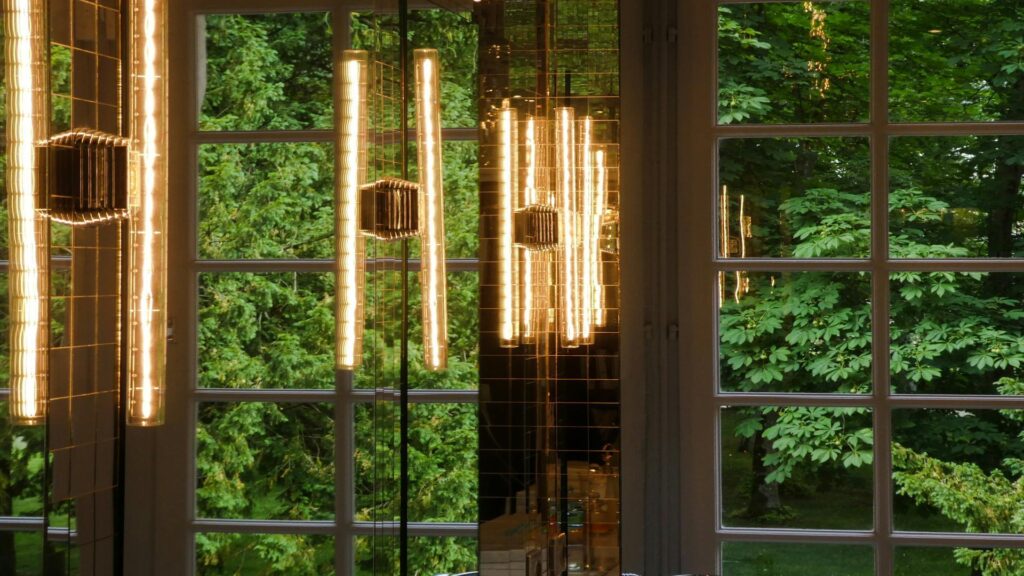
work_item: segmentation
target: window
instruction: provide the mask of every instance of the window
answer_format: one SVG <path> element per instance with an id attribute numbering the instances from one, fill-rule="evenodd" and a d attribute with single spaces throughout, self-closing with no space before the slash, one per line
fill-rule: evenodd
<path id="1" fill-rule="evenodd" d="M 684 138 L 684 173 L 693 175 L 679 201 L 682 224 L 680 306 L 693 316 L 684 325 L 682 353 L 683 491 L 682 571 L 732 576 L 751 574 L 994 574 L 1024 571 L 1024 527 L 1010 518 L 1019 509 L 1021 418 L 1022 302 L 1020 127 L 1019 6 L 982 1 L 725 2 L 684 8 L 681 17 L 716 24 L 681 41 L 688 62 L 681 122 L 695 130 Z M 715 214 L 705 223 L 692 215 Z"/>
<path id="2" fill-rule="evenodd" d="M 369 48 L 380 28 L 397 24 L 397 15 L 372 12 L 373 3 L 289 2 L 240 10 L 235 2 L 193 1 L 189 27 L 196 38 L 187 76 L 197 80 L 177 94 L 194 104 L 188 122 L 186 151 L 193 167 L 178 209 L 194 216 L 188 226 L 175 223 L 191 244 L 171 293 L 194 295 L 180 310 L 176 334 L 178 358 L 187 364 L 187 401 L 176 405 L 185 427 L 168 426 L 167 433 L 188 441 L 188 482 L 181 528 L 158 527 L 177 543 L 186 530 L 189 561 L 181 573 L 365 574 L 386 572 L 397 560 L 397 489 L 398 448 L 394 440 L 398 340 L 399 271 L 388 263 L 391 247 L 370 252 L 367 315 L 367 367 L 351 376 L 334 370 L 334 64 L 345 47 Z M 429 375 L 411 354 L 410 426 L 414 431 L 411 445 L 410 556 L 414 573 L 435 574 L 476 568 L 476 418 L 477 280 L 475 32 L 469 15 L 414 3 L 410 17 L 417 43 L 441 48 L 449 286 L 449 370 Z M 412 323 L 418 322 L 416 274 L 409 274 Z M 413 248 L 410 270 L 419 265 Z"/>

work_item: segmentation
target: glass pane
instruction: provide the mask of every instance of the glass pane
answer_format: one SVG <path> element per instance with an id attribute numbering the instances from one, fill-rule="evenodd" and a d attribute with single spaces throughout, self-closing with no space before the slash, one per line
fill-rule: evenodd
<path id="1" fill-rule="evenodd" d="M 729 139 L 721 141 L 719 147 L 718 231 L 719 253 L 721 257 L 779 257 L 790 258 L 867 257 L 870 251 L 870 151 L 868 140 L 863 138 L 778 138 L 774 139 Z"/>
<path id="2" fill-rule="evenodd" d="M 199 386 L 214 388 L 267 388 L 326 389 L 334 387 L 334 275 L 322 273 L 281 273 L 265 274 L 243 273 L 208 273 L 199 276 L 198 360 Z"/>
<path id="3" fill-rule="evenodd" d="M 987 548 L 983 549 L 953 548 L 897 547 L 895 554 L 895 576 L 919 576 L 926 573 L 935 576 L 956 576 L 995 575 L 1004 574 L 1008 575 L 1024 573 L 1024 550 L 1014 549 Z"/>
<path id="4" fill-rule="evenodd" d="M 874 576 L 874 561 L 872 548 L 868 546 L 820 544 L 796 544 L 741 542 L 727 542 L 722 545 L 723 576 Z"/>
<path id="5" fill-rule="evenodd" d="M 42 489 L 44 485 L 44 454 L 43 449 L 45 426 L 15 426 L 10 423 L 9 404 L 6 396 L 0 396 L 0 516 L 43 516 Z"/>
<path id="6" fill-rule="evenodd" d="M 15 576 L 36 576 L 44 573 L 43 566 L 43 560 L 44 544 L 42 531 L 37 532 L 0 532 L 0 574 Z"/>
<path id="7" fill-rule="evenodd" d="M 1024 174 L 1024 136 L 969 137 L 893 138 L 890 149 L 890 256 L 897 258 L 994 257 L 1024 257 L 1024 204 L 1021 193 L 1021 181 Z"/>
<path id="8" fill-rule="evenodd" d="M 904 272 L 891 275 L 891 361 L 892 383 L 900 393 L 1024 395 L 1024 325 L 1020 322 L 1024 314 L 1024 274 L 997 273 Z"/>
<path id="9" fill-rule="evenodd" d="M 871 389 L 871 276 L 865 273 L 797 272 L 740 272 L 720 272 L 719 350 L 720 360 L 719 370 L 720 386 L 723 391 L 738 392 L 869 393 Z"/>
<path id="10" fill-rule="evenodd" d="M 334 574 L 334 543 L 332 538 L 325 536 L 290 535 L 282 534 L 253 534 L 201 533 L 196 535 L 196 574 L 203 576 L 298 576 Z"/>
<path id="11" fill-rule="evenodd" d="M 445 194 L 445 228 L 446 254 L 448 258 L 474 258 L 478 257 L 479 231 L 479 183 L 478 150 L 479 146 L 477 142 L 446 142 L 442 144 Z"/>
<path id="12" fill-rule="evenodd" d="M 475 523 L 477 519 L 477 481 L 478 477 L 477 456 L 477 409 L 475 404 L 415 404 L 410 406 L 410 520 L 416 522 L 460 522 Z"/>
<path id="13" fill-rule="evenodd" d="M 446 370 L 438 372 L 427 371 L 423 363 L 423 351 L 421 304 L 422 298 L 418 275 L 410 275 L 410 305 L 412 312 L 409 323 L 410 333 L 410 387 L 425 389 L 477 389 L 479 384 L 478 369 L 478 326 L 479 316 L 477 304 L 479 296 L 478 286 L 479 276 L 476 272 L 447 273 L 448 331 L 448 365 Z"/>
<path id="14" fill-rule="evenodd" d="M 396 398 L 395 402 L 377 401 L 373 403 L 357 404 L 354 408 L 354 440 L 355 450 L 353 456 L 355 499 L 355 521 L 396 521 L 400 519 L 400 459 L 399 407 Z"/>
<path id="15" fill-rule="evenodd" d="M 409 552 L 410 574 L 418 576 L 454 576 L 476 570 L 478 542 L 475 538 L 451 537 L 412 537 L 409 541 Z M 389 537 L 359 537 L 355 538 L 356 552 L 356 576 L 374 576 L 382 574 L 399 574 L 399 548 L 397 536 Z"/>
<path id="16" fill-rule="evenodd" d="M 893 411 L 893 472 L 895 489 L 894 514 L 895 527 L 900 530 L 1022 534 L 1024 529 L 1019 520 L 1024 471 L 1024 410 L 971 410 L 906 409 Z"/>
<path id="17" fill-rule="evenodd" d="M 332 92 L 333 65 L 330 15 L 326 13 L 281 13 L 252 15 L 225 14 L 203 16 L 200 21 L 206 34 L 205 50 L 200 55 L 200 67 L 205 56 L 206 63 L 198 83 L 202 107 L 199 127 L 204 130 L 291 130 L 332 127 L 333 121 Z"/>
<path id="18" fill-rule="evenodd" d="M 294 520 L 330 519 L 334 517 L 334 408 L 328 404 L 281 404 L 246 402 L 242 403 L 205 403 L 199 405 L 197 435 L 197 516 L 208 518 L 232 518 Z"/>
<path id="19" fill-rule="evenodd" d="M 1024 6 L 1017 2 L 985 0 L 892 0 L 890 17 L 890 117 L 897 121 L 961 121 L 1024 120 L 1024 93 L 1020 89 L 1022 76 L 1020 23 L 1024 17 Z"/>
<path id="20" fill-rule="evenodd" d="M 873 515 L 872 488 L 873 458 L 872 419 L 867 408 L 778 407 L 725 407 L 721 413 L 721 460 L 723 524 L 727 526 L 866 530 L 871 528 Z"/>
<path id="21" fill-rule="evenodd" d="M 770 123 L 852 122 L 867 121 L 869 109 L 869 2 L 842 2 L 763 3 L 722 6 L 718 7 L 718 100 L 720 124 L 747 122 Z"/>
<path id="22" fill-rule="evenodd" d="M 199 228 L 198 253 L 201 258 L 218 259 L 334 258 L 334 161 L 332 145 L 311 143 L 267 143 L 263 144 L 225 144 L 199 146 Z"/>

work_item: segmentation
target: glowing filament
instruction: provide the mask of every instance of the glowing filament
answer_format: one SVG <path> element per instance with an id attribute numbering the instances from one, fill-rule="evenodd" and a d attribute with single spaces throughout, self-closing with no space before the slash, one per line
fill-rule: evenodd
<path id="1" fill-rule="evenodd" d="M 132 279 L 131 290 L 132 340 L 131 381 L 129 389 L 128 419 L 130 424 L 146 426 L 162 424 L 164 403 L 166 316 L 166 244 L 165 240 L 167 187 L 166 178 L 166 23 L 162 3 L 157 0 L 142 0 L 136 5 L 133 16 L 133 48 L 132 52 L 134 105 L 133 137 L 137 170 L 132 189 Z"/>
<path id="2" fill-rule="evenodd" d="M 506 101 L 499 112 L 498 128 L 500 169 L 499 174 L 499 235 L 500 250 L 499 265 L 500 287 L 500 311 L 499 338 L 501 347 L 516 347 L 519 342 L 519 324 L 517 300 L 517 282 L 518 270 L 514 238 L 513 220 L 516 207 L 518 162 L 517 113 Z"/>
<path id="3" fill-rule="evenodd" d="M 336 246 L 337 283 L 336 287 L 337 313 L 336 364 L 339 369 L 354 370 L 361 364 L 362 356 L 364 272 L 365 241 L 360 230 L 360 189 L 366 181 L 368 103 L 368 52 L 359 50 L 346 50 L 343 59 L 340 94 L 341 120 L 339 135 L 340 170 Z"/>
<path id="4" fill-rule="evenodd" d="M 538 329 L 536 316 L 537 311 L 534 291 L 538 289 L 534 272 L 535 264 L 539 264 L 541 256 L 523 248 L 523 254 L 521 291 L 520 295 L 521 305 L 521 340 L 525 343 L 533 343 Z M 537 204 L 539 200 L 538 194 L 537 165 L 538 146 L 537 139 L 537 120 L 532 116 L 528 116 L 525 122 L 525 131 L 524 160 L 525 168 L 522 205 L 529 206 Z"/>
<path id="5" fill-rule="evenodd" d="M 437 51 L 432 49 L 416 49 L 414 53 L 416 76 L 416 100 L 418 136 L 418 162 L 421 193 L 420 218 L 422 233 L 421 262 L 421 280 L 424 340 L 424 362 L 428 370 L 440 370 L 446 367 L 447 341 L 447 324 L 444 227 L 439 88 Z"/>
<path id="6" fill-rule="evenodd" d="M 728 191 L 727 186 L 723 185 L 719 200 L 719 224 L 720 228 L 719 247 L 720 256 L 724 258 L 729 257 L 729 210 Z M 719 306 L 723 306 L 726 298 L 725 272 L 720 271 L 718 275 L 719 289 Z"/>
<path id="7" fill-rule="evenodd" d="M 36 143 L 44 140 L 46 123 L 45 98 L 46 47 L 44 35 L 43 0 L 4 0 L 6 26 L 5 37 L 8 130 L 7 135 L 8 159 L 7 175 L 10 259 L 9 279 L 10 303 L 10 355 L 11 415 L 13 423 L 28 425 L 41 423 L 45 417 L 47 386 L 47 273 L 48 253 L 45 221 L 36 215 Z"/>
<path id="8" fill-rule="evenodd" d="M 579 295 L 581 300 L 580 307 L 580 340 L 582 344 L 591 344 L 595 340 L 593 331 L 595 316 L 594 286 L 596 278 L 596 259 L 599 255 L 596 249 L 594 228 L 595 202 L 595 182 L 593 140 L 593 119 L 587 115 L 580 121 L 581 139 L 579 153 L 582 164 L 581 170 L 582 182 L 578 202 L 582 209 L 581 220 L 581 229 L 578 234 L 580 241 L 580 284 Z"/>
<path id="9" fill-rule="evenodd" d="M 599 149 L 594 153 L 595 190 L 596 206 L 595 206 L 591 240 L 594 252 L 594 283 L 593 288 L 594 310 L 594 321 L 596 326 L 603 327 L 607 325 L 607 309 L 605 305 L 604 280 L 604 268 L 600 248 L 602 223 L 607 209 L 608 198 L 607 171 L 605 156 L 605 151 Z"/>
<path id="10" fill-rule="evenodd" d="M 567 347 L 578 347 L 581 339 L 580 312 L 580 301 L 577 289 L 578 278 L 578 251 L 576 231 L 577 227 L 575 131 L 575 113 L 572 107 L 560 107 L 555 110 L 556 118 L 556 170 L 557 174 L 556 191 L 559 204 L 561 244 L 561 258 L 560 269 L 562 346 Z"/>

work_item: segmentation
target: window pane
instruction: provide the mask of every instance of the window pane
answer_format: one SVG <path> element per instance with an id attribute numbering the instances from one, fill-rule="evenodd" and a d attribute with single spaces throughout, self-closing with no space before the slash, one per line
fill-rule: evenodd
<path id="1" fill-rule="evenodd" d="M 201 533 L 196 535 L 196 574 L 203 576 L 298 576 L 334 574 L 334 544 L 332 538 L 323 536 L 268 534 Z"/>
<path id="2" fill-rule="evenodd" d="M 199 276 L 198 370 L 200 387 L 223 388 L 268 388 L 325 389 L 334 387 L 334 275 L 321 273 L 282 273 L 264 274 L 242 273 L 208 273 Z"/>
<path id="3" fill-rule="evenodd" d="M 329 13 L 283 13 L 277 14 L 242 15 L 233 14 L 204 16 L 206 40 L 204 53 L 200 55 L 200 67 L 204 55 L 206 62 L 198 84 L 202 104 L 200 128 L 204 130 L 238 130 L 331 128 L 333 121 L 332 94 L 332 33 Z"/>
<path id="4" fill-rule="evenodd" d="M 478 543 L 475 538 L 443 537 L 412 537 L 409 541 L 409 552 L 410 574 L 419 576 L 454 575 L 477 570 L 477 555 Z M 356 576 L 375 576 L 381 574 L 399 574 L 399 547 L 397 537 L 359 537 L 355 538 L 356 550 Z"/>
<path id="5" fill-rule="evenodd" d="M 410 349 L 410 386 L 423 389 L 477 389 L 479 384 L 478 369 L 478 323 L 479 317 L 477 304 L 479 296 L 478 287 L 479 275 L 473 272 L 447 273 L 448 331 L 448 365 L 446 370 L 438 372 L 428 371 L 423 362 L 423 350 L 420 282 L 417 274 L 410 276 Z"/>
<path id="6" fill-rule="evenodd" d="M 1024 395 L 1024 326 L 1021 321 L 1024 304 L 1024 274 L 995 273 L 903 272 L 891 275 L 891 362 L 892 385 L 901 393 L 946 394 L 997 394 L 1015 396 Z"/>
<path id="7" fill-rule="evenodd" d="M 199 228 L 198 253 L 201 258 L 216 259 L 334 258 L 334 162 L 332 145 L 310 143 L 268 143 L 264 144 L 228 144 L 204 145 L 199 147 Z"/>
<path id="8" fill-rule="evenodd" d="M 43 553 L 44 547 L 43 532 L 0 532 L 0 574 L 15 576 L 36 576 L 43 573 Z"/>
<path id="9" fill-rule="evenodd" d="M 722 547 L 723 576 L 874 576 L 873 549 L 868 546 L 821 544 L 798 544 L 743 542 L 725 542 Z"/>
<path id="10" fill-rule="evenodd" d="M 717 193 L 719 255 L 723 257 L 782 257 L 786 258 L 867 257 L 870 252 L 870 152 L 867 138 L 777 138 L 773 139 L 730 139 L 721 141 L 719 147 L 719 189 Z"/>
<path id="11" fill-rule="evenodd" d="M 718 116 L 720 124 L 747 122 L 772 123 L 854 122 L 868 120 L 869 72 L 869 2 L 850 1 L 846 2 L 822 2 L 739 4 L 718 7 Z"/>
<path id="12" fill-rule="evenodd" d="M 479 183 L 478 150 L 479 146 L 477 142 L 444 142 L 442 146 L 445 194 L 445 228 L 446 254 L 448 258 L 474 258 L 478 257 L 479 231 Z"/>
<path id="13" fill-rule="evenodd" d="M 895 576 L 918 576 L 925 574 L 940 576 L 973 576 L 977 574 L 1017 574 L 1024 573 L 1024 550 L 995 548 L 973 549 L 966 548 L 898 547 L 895 554 Z"/>
<path id="14" fill-rule="evenodd" d="M 867 408 L 783 407 L 726 407 L 721 413 L 721 436 L 722 516 L 724 526 L 767 527 L 821 529 L 871 529 L 873 516 L 872 483 L 873 465 L 871 415 Z"/>
<path id="15" fill-rule="evenodd" d="M 208 518 L 231 518 L 297 520 L 329 519 L 334 517 L 334 410 L 330 404 L 279 404 L 246 402 L 242 403 L 205 403 L 199 405 L 197 435 L 197 516 Z"/>
<path id="16" fill-rule="evenodd" d="M 1024 217 L 1024 202 L 1021 195 L 1021 181 L 1024 174 L 1024 137 L 1004 136 L 988 137 L 971 136 L 965 137 L 893 138 L 890 147 L 891 184 L 889 205 L 890 213 L 890 256 L 897 258 L 994 257 L 1024 257 L 1024 228 L 1019 224 Z"/>
<path id="17" fill-rule="evenodd" d="M 719 298 L 724 298 L 719 313 L 720 357 L 719 376 L 721 390 L 732 392 L 870 393 L 871 387 L 871 277 L 865 273 L 794 272 L 740 272 L 721 272 Z"/>
<path id="18" fill-rule="evenodd" d="M 469 404 L 412 404 L 410 408 L 410 520 L 414 522 L 475 522 L 477 518 L 477 406 Z M 376 402 L 355 406 L 355 451 L 356 519 L 361 521 L 398 520 L 400 494 L 399 457 L 399 407 L 397 402 Z"/>
<path id="19" fill-rule="evenodd" d="M 1018 23 L 1024 18 L 1024 7 L 1020 3 L 986 0 L 894 0 L 891 5 L 890 24 L 890 116 L 897 121 L 957 121 L 1024 120 L 1024 93 L 1020 91 L 1022 73 L 1020 55 L 1021 31 Z"/>
<path id="20" fill-rule="evenodd" d="M 1020 514 L 1024 449 L 1024 410 L 913 410 L 905 409 L 893 412 L 893 471 L 896 496 L 894 503 L 894 526 L 900 530 L 1023 534 L 1024 528 L 1020 522 Z"/>
<path id="21" fill-rule="evenodd" d="M 44 483 L 44 456 L 43 447 L 45 426 L 15 426 L 11 424 L 9 402 L 6 395 L 0 397 L 0 516 L 43 516 L 42 490 Z"/>

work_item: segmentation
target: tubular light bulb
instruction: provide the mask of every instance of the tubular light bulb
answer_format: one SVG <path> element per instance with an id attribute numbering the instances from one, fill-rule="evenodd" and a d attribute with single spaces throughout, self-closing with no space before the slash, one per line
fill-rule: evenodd
<path id="1" fill-rule="evenodd" d="M 577 260 L 578 252 L 576 231 L 577 227 L 575 131 L 575 113 L 572 107 L 561 107 L 555 109 L 556 119 L 556 169 L 557 175 L 556 192 L 559 204 L 561 244 L 560 282 L 561 292 L 560 300 L 561 316 L 561 340 L 563 347 L 571 348 L 580 346 L 580 304 L 577 286 L 579 281 Z"/>
<path id="2" fill-rule="evenodd" d="M 594 248 L 594 265 L 595 269 L 593 289 L 594 309 L 594 321 L 596 326 L 603 327 L 607 325 L 607 309 L 605 305 L 604 282 L 604 270 L 600 248 L 602 222 L 607 209 L 607 172 L 605 154 L 605 150 L 599 149 L 594 154 L 595 188 L 596 203 L 594 213 L 594 221 L 592 229 L 592 241 Z"/>
<path id="3" fill-rule="evenodd" d="M 519 343 L 519 325 L 517 295 L 518 264 L 513 235 L 513 222 L 518 191 L 517 181 L 518 161 L 517 111 L 510 107 L 507 99 L 499 111 L 498 127 L 500 172 L 499 170 L 499 236 L 500 250 L 499 265 L 500 287 L 500 311 L 499 334 L 500 345 L 507 348 L 516 347 Z"/>
<path id="4" fill-rule="evenodd" d="M 10 352 L 11 418 L 15 424 L 30 425 L 43 423 L 46 413 L 47 387 L 47 270 L 48 258 L 46 221 L 36 215 L 36 143 L 45 140 L 47 123 L 45 81 L 47 51 L 44 34 L 44 0 L 5 0 L 5 37 L 8 125 L 7 137 L 8 155 L 7 182 L 8 194 L 10 262 Z"/>
<path id="5" fill-rule="evenodd" d="M 535 316 L 537 303 L 533 294 L 536 289 L 534 269 L 541 256 L 523 248 L 523 254 L 520 289 L 521 311 L 520 309 L 521 339 L 522 343 L 530 343 L 534 342 L 537 329 Z M 522 206 L 530 206 L 538 203 L 537 180 L 537 120 L 532 116 L 528 116 L 524 124 L 525 128 L 524 141 L 524 160 L 525 168 L 522 199 Z"/>
<path id="6" fill-rule="evenodd" d="M 336 230 L 336 264 L 337 282 L 336 286 L 337 314 L 336 362 L 339 369 L 354 370 L 362 363 L 362 339 L 364 318 L 365 242 L 360 229 L 360 188 L 366 182 L 368 126 L 368 87 L 369 53 L 361 50 L 346 50 L 343 55 L 340 96 L 341 117 L 339 134 L 340 174 Z"/>
<path id="7" fill-rule="evenodd" d="M 581 299 L 580 310 L 580 344 L 592 344 L 594 340 L 594 286 L 596 278 L 596 246 L 593 242 L 594 237 L 595 185 L 593 138 L 593 118 L 585 115 L 580 122 L 581 129 L 579 155 L 582 164 L 581 169 L 582 181 L 578 201 L 582 208 L 579 220 L 581 224 L 578 234 L 580 241 L 580 277 L 579 294 Z"/>
<path id="8" fill-rule="evenodd" d="M 729 256 L 728 243 L 729 243 L 728 206 L 728 191 L 727 186 L 723 185 L 719 200 L 719 251 L 721 257 L 726 258 Z M 718 274 L 719 288 L 719 307 L 723 307 L 726 297 L 725 272 L 720 271 Z"/>
<path id="9" fill-rule="evenodd" d="M 131 351 L 130 382 L 128 394 L 128 424 L 147 427 L 162 424 L 164 417 L 166 320 L 166 212 L 167 190 L 166 155 L 167 146 L 166 23 L 164 4 L 159 0 L 140 0 L 135 6 L 133 15 L 132 50 L 133 116 L 132 137 L 134 145 L 135 172 L 131 194 L 132 221 L 131 226 Z"/>
<path id="10" fill-rule="evenodd" d="M 441 126 L 439 98 L 439 75 L 437 50 L 432 49 L 415 49 L 414 54 L 416 77 L 416 101 L 418 144 L 418 160 L 421 198 L 420 207 L 420 221 L 422 237 L 421 256 L 421 280 L 424 340 L 424 363 L 428 370 L 443 370 L 446 366 L 447 342 L 446 276 L 443 201 Z"/>

